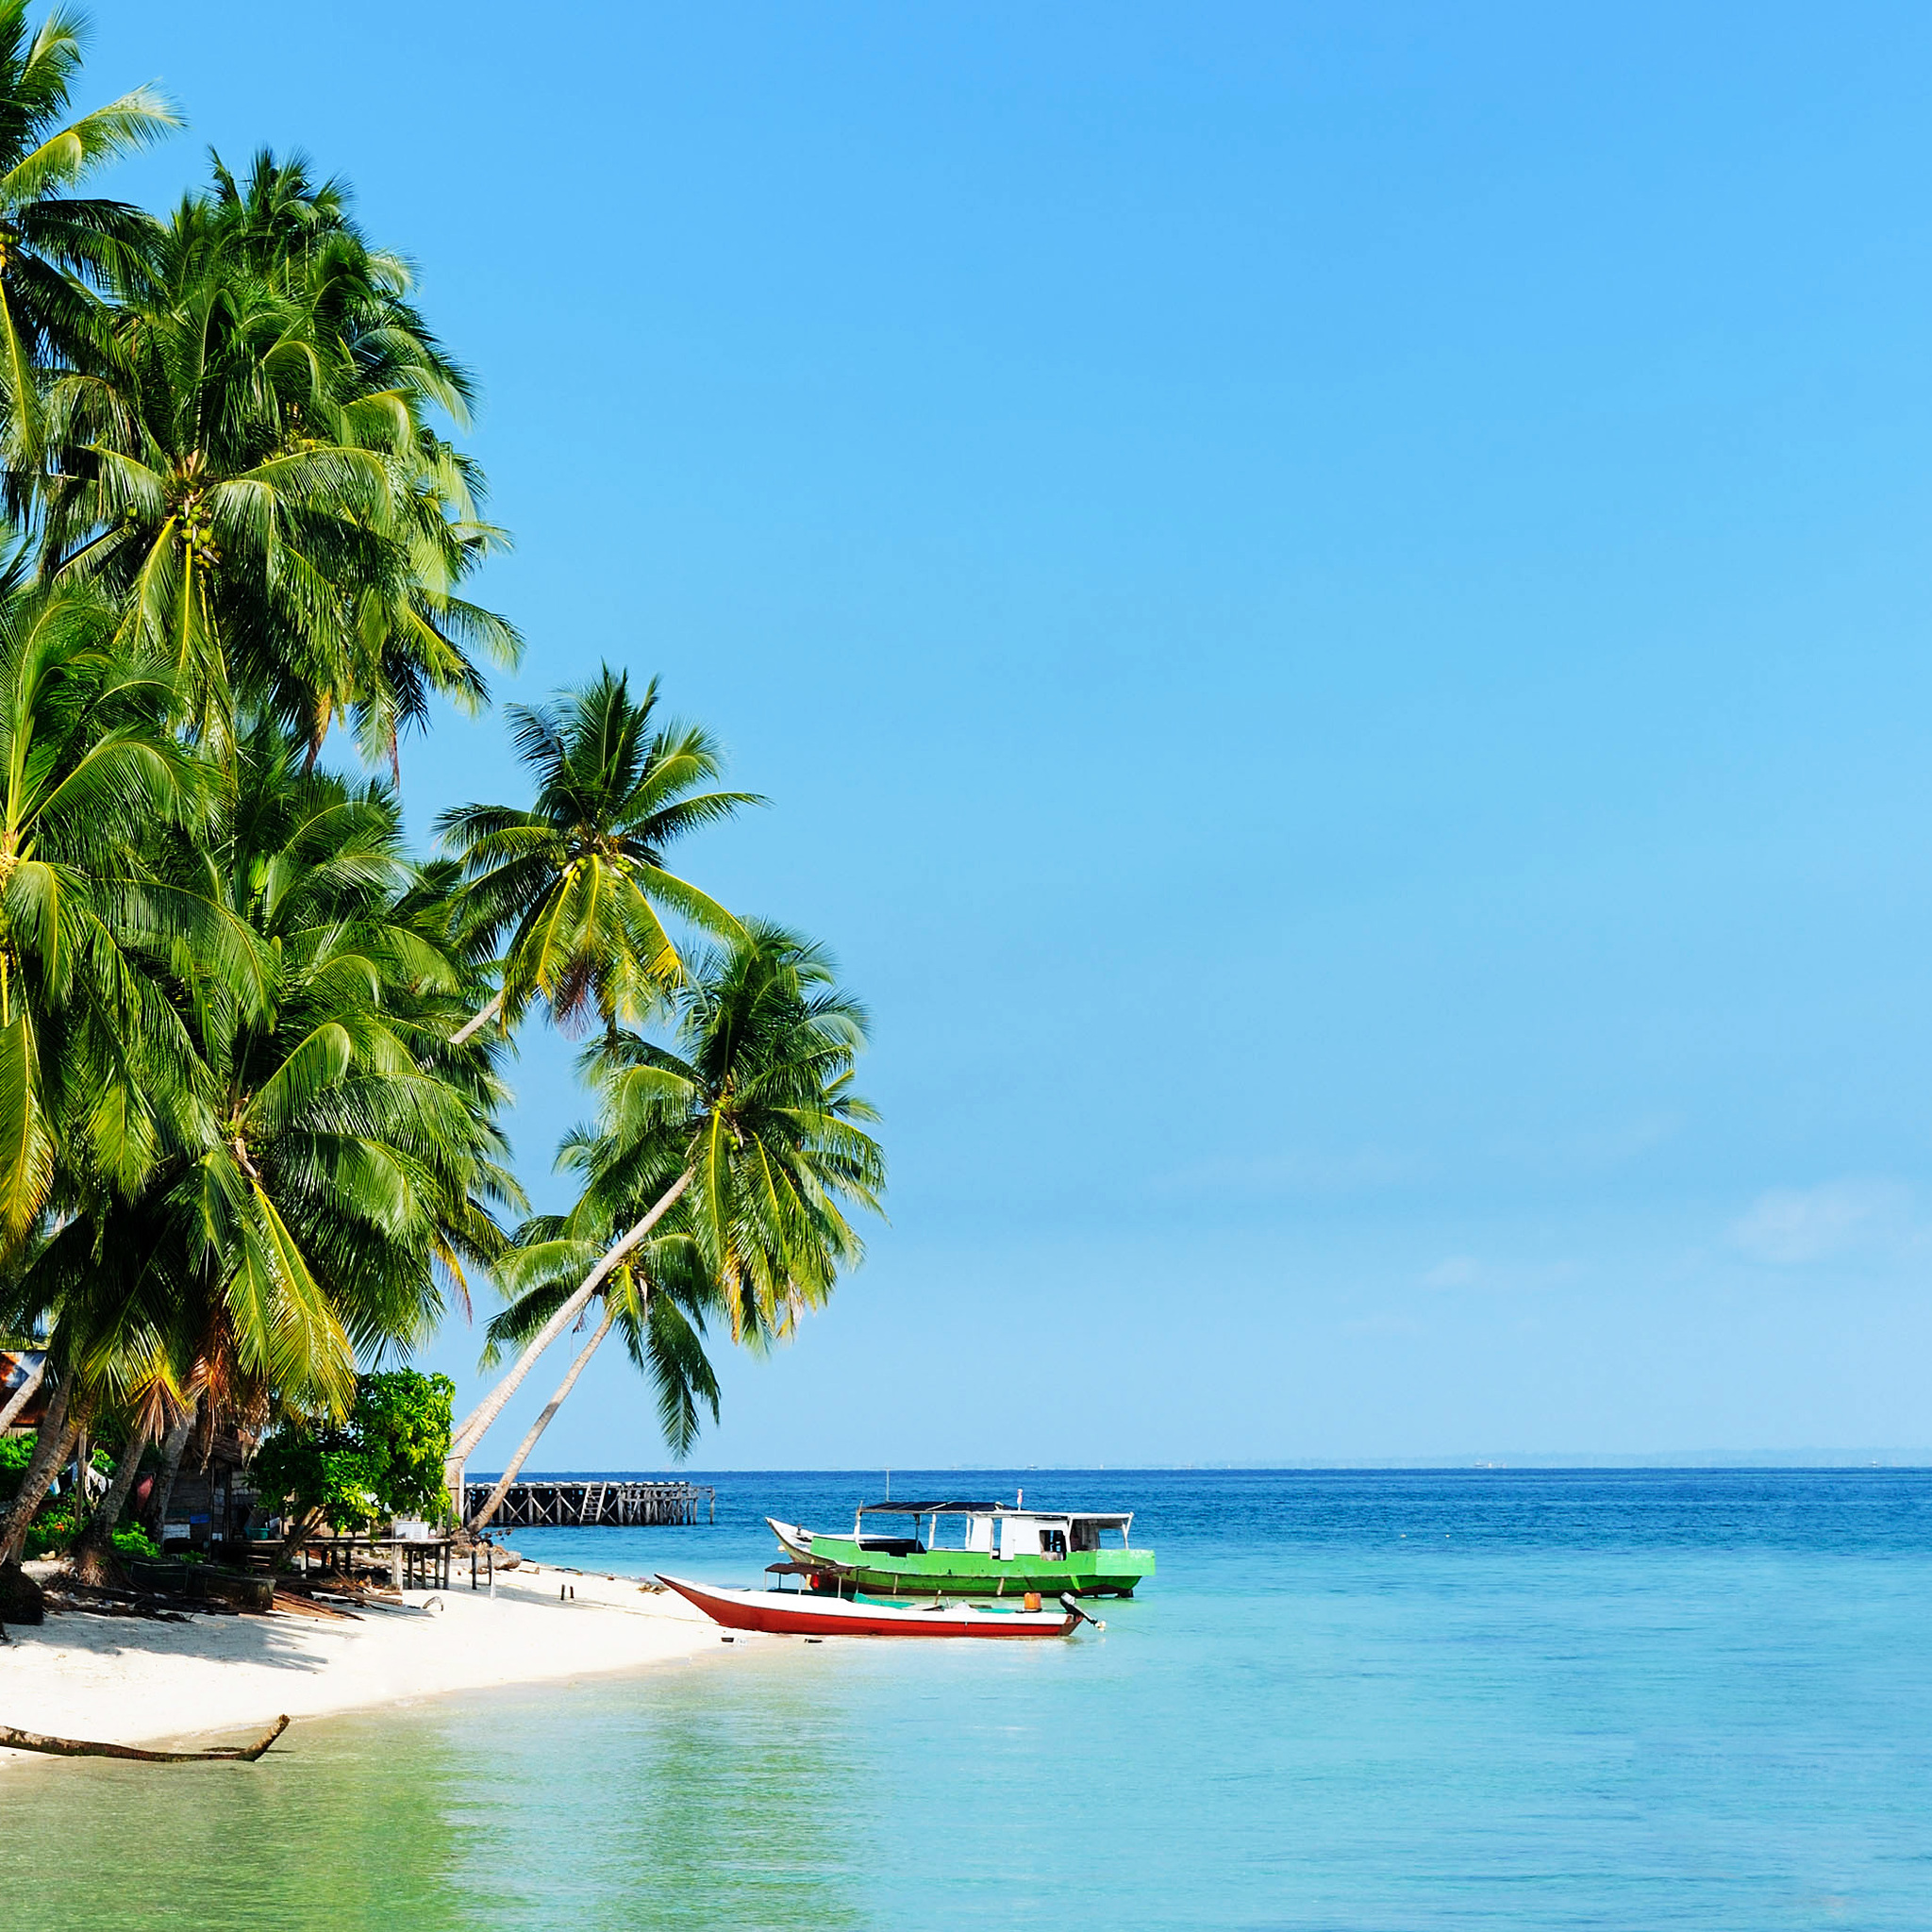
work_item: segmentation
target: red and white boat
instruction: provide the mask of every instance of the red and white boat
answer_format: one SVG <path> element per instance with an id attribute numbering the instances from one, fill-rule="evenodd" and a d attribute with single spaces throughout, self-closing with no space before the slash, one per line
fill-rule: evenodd
<path id="1" fill-rule="evenodd" d="M 698 1583 L 658 1573 L 658 1580 L 699 1607 L 719 1624 L 733 1629 L 811 1636 L 896 1636 L 940 1638 L 1034 1638 L 1070 1635 L 1079 1622 L 1095 1622 L 1069 1601 L 1050 1608 L 1000 1607 L 938 1601 L 912 1604 L 803 1590 L 741 1590 Z"/>

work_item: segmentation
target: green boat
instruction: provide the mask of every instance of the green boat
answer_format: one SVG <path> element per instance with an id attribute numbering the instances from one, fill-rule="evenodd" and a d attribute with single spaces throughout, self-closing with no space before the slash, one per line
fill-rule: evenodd
<path id="1" fill-rule="evenodd" d="M 860 1504 L 851 1534 L 841 1537 L 766 1518 L 792 1565 L 811 1578 L 814 1586 L 883 1594 L 994 1598 L 1024 1593 L 1127 1596 L 1156 1569 L 1153 1552 L 1129 1546 L 1132 1513 L 1035 1511 L 990 1501 L 941 1500 Z"/>

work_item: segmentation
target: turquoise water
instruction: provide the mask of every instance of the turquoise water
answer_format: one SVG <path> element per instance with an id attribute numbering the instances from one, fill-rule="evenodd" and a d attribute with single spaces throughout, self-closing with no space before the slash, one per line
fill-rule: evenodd
<path id="1" fill-rule="evenodd" d="M 1141 1600 L 1105 1608 L 1107 1634 L 1037 1644 L 741 1644 L 634 1678 L 437 1701 L 402 1712 L 304 1724 L 256 1768 L 40 1764 L 0 1788 L 0 1922 L 11 1932 L 105 1926 L 921 1927 L 937 1925 L 1360 1928 L 1926 1927 L 1932 1912 L 1932 1473 L 1747 1472 L 894 1474 L 893 1491 L 1005 1492 L 1045 1506 L 1130 1507 L 1161 1568 Z M 841 1524 L 865 1477 L 725 1475 L 716 1529 L 520 1533 L 517 1543 L 542 1560 L 748 1581 L 774 1554 L 760 1514 Z"/>

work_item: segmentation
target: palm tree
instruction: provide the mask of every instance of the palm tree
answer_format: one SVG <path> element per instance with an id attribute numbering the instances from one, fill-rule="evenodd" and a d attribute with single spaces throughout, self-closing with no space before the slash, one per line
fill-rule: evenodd
<path id="1" fill-rule="evenodd" d="M 16 514 L 41 458 L 39 393 L 41 373 L 51 361 L 70 358 L 93 320 L 86 281 L 110 278 L 151 225 L 148 216 L 122 203 L 75 197 L 71 192 L 103 166 L 164 136 L 181 124 L 170 105 L 152 88 L 140 88 L 63 125 L 81 62 L 85 25 L 82 17 L 58 7 L 30 30 L 25 0 L 0 0 L 0 411 Z"/>
<path id="2" fill-rule="evenodd" d="M 345 192 L 264 152 L 244 185 L 218 164 L 213 196 L 188 195 L 115 282 L 116 306 L 77 366 L 50 385 L 47 412 L 61 463 L 48 489 L 46 573 L 103 582 L 127 604 L 127 636 L 195 678 L 199 732 L 224 741 L 235 710 L 263 709 L 308 739 L 312 758 L 336 718 L 353 717 L 365 753 L 394 761 L 398 731 L 424 719 L 431 693 L 475 710 L 488 694 L 474 651 L 514 665 L 522 642 L 508 623 L 460 596 L 458 584 L 505 538 L 477 516 L 481 473 L 430 427 L 433 409 L 466 422 L 472 388 L 409 303 L 408 264 L 372 248 L 345 213 Z"/>
<path id="3" fill-rule="evenodd" d="M 260 723 L 242 746 L 220 836 L 175 841 L 178 890 L 203 891 L 253 935 L 265 973 L 264 999 L 189 947 L 175 951 L 172 984 L 195 1060 L 201 1104 L 168 1112 L 165 1142 L 138 1190 L 75 1189 L 69 1214 L 0 1306 L 55 1311 L 78 1391 L 134 1424 L 132 1452 L 198 1397 L 205 1426 L 219 1415 L 263 1421 L 272 1407 L 341 1414 L 351 1402 L 356 1363 L 424 1339 L 468 1264 L 493 1262 L 503 1244 L 490 1207 L 521 1198 L 503 1166 L 494 1043 L 447 1044 L 465 982 L 416 907 L 417 877 L 403 854 L 400 814 L 389 791 L 305 769 L 304 746 Z"/>
<path id="4" fill-rule="evenodd" d="M 477 515 L 485 486 L 478 466 L 432 429 L 427 412 L 438 409 L 460 429 L 469 425 L 475 390 L 468 373 L 442 349 L 411 299 L 413 270 L 401 256 L 374 248 L 349 213 L 351 192 L 340 178 L 314 181 L 303 158 L 279 158 L 264 148 L 240 180 L 216 159 L 211 217 L 224 258 L 260 277 L 310 316 L 318 342 L 328 347 L 341 391 L 407 414 L 410 440 L 393 457 L 399 542 L 405 554 L 399 579 L 355 586 L 350 626 L 358 647 L 349 681 L 317 694 L 311 742 L 317 746 L 331 719 L 351 712 L 365 759 L 386 758 L 395 775 L 399 730 L 425 724 L 432 692 L 473 713 L 487 701 L 487 683 L 472 654 L 478 649 L 499 666 L 515 668 L 523 641 L 508 621 L 458 595 L 458 586 L 487 556 L 507 546 L 508 537 Z"/>
<path id="5" fill-rule="evenodd" d="M 884 1156 L 862 1125 L 877 1116 L 851 1089 L 853 1060 L 865 1042 L 864 1008 L 839 988 L 824 950 L 774 926 L 753 922 L 737 941 L 702 958 L 675 995 L 677 1054 L 630 1034 L 586 1056 L 601 1099 L 599 1124 L 566 1141 L 562 1160 L 587 1176 L 567 1233 L 576 1243 L 642 1215 L 609 1245 L 572 1293 L 558 1299 L 558 1255 L 537 1251 L 521 1266 L 537 1274 L 545 1303 L 555 1301 L 509 1373 L 453 1435 L 452 1460 L 460 1462 L 475 1447 L 542 1350 L 604 1291 L 665 1217 L 676 1211 L 690 1249 L 678 1267 L 687 1285 L 694 1269 L 726 1316 L 733 1339 L 758 1346 L 791 1334 L 807 1309 L 824 1305 L 841 1267 L 856 1264 L 863 1245 L 846 1215 L 848 1204 L 879 1212 Z M 487 1522 L 541 1428 L 527 1439 L 473 1526 Z M 517 1310 L 504 1335 L 529 1330 L 539 1309 Z"/>
<path id="6" fill-rule="evenodd" d="M 659 1424 L 672 1454 L 682 1460 L 697 1439 L 701 1403 L 718 1419 L 719 1389 L 704 1343 L 708 1316 L 718 1311 L 717 1286 L 706 1270 L 685 1215 L 659 1225 L 653 1238 L 631 1249 L 603 1280 L 601 1322 L 515 1451 L 471 1526 L 479 1528 L 489 1522 L 587 1365 L 615 1327 L 623 1334 L 628 1355 L 655 1391 Z M 488 1326 L 485 1363 L 492 1366 L 506 1345 L 526 1344 L 572 1295 L 571 1283 L 598 1258 L 598 1244 L 572 1233 L 575 1217 L 543 1217 L 524 1225 L 497 1274 L 516 1297 Z"/>
<path id="7" fill-rule="evenodd" d="M 733 917 L 701 891 L 665 868 L 664 852 L 677 839 L 761 800 L 749 793 L 698 790 L 718 775 L 722 760 L 713 738 L 696 725 L 652 723 L 658 697 L 656 679 L 633 701 L 626 677 L 606 666 L 595 680 L 542 707 L 510 708 L 512 739 L 538 786 L 531 808 L 473 805 L 449 810 L 438 822 L 437 834 L 466 869 L 465 910 L 476 930 L 503 947 L 501 991 L 458 1035 L 460 1041 L 494 1020 L 508 1032 L 540 995 L 565 1027 L 582 1022 L 592 1005 L 612 1039 L 620 1025 L 640 1024 L 681 974 L 679 956 L 661 916 L 666 912 L 724 937 L 740 930 Z"/>
<path id="8" fill-rule="evenodd" d="M 142 950 L 186 937 L 234 964 L 210 908 L 192 907 L 142 877 L 138 848 L 162 826 L 190 824 L 206 809 L 202 780 L 165 725 L 176 693 L 165 673 L 128 660 L 114 648 L 114 610 L 91 593 L 0 588 L 0 1256 L 20 1246 L 49 1199 L 63 1109 L 70 1160 L 130 1184 L 153 1154 L 156 1094 L 170 1086 L 181 1029 L 143 969 Z"/>
<path id="9" fill-rule="evenodd" d="M 26 1532 L 52 1483 L 73 1451 L 79 1427 L 69 1416 L 71 1382 L 64 1374 L 57 1382 L 38 1432 L 35 1450 L 11 1505 L 0 1521 L 0 1569 L 18 1562 Z"/>
<path id="10" fill-rule="evenodd" d="M 120 311 L 89 367 L 59 377 L 49 388 L 48 415 L 63 470 L 49 488 L 42 573 L 56 580 L 94 583 L 125 604 L 124 643 L 171 663 L 193 690 L 192 722 L 201 738 L 225 747 L 235 728 L 237 702 L 258 704 L 297 728 L 308 724 L 317 692 L 341 686 L 354 653 L 346 618 L 350 586 L 400 575 L 389 463 L 399 437 L 392 422 L 341 406 L 307 313 L 267 286 L 225 265 L 203 210 L 189 201 L 165 237 L 179 268 L 166 302 Z"/>

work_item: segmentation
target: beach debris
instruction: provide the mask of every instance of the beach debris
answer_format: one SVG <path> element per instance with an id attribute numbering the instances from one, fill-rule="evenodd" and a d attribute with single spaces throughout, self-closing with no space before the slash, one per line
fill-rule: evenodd
<path id="1" fill-rule="evenodd" d="M 273 1607 L 275 1610 L 327 1620 L 362 1621 L 358 1612 L 332 1603 L 322 1602 L 308 1593 L 277 1589 L 274 1596 Z"/>
<path id="2" fill-rule="evenodd" d="M 166 1607 L 153 1598 L 141 1598 L 126 1592 L 76 1585 L 67 1590 L 50 1590 L 44 1594 L 47 1607 L 54 1611 L 183 1623 L 192 1621 L 185 1610 Z"/>
<path id="3" fill-rule="evenodd" d="M 184 1751 L 166 1751 L 48 1736 L 0 1725 L 0 1747 L 68 1757 L 97 1757 L 161 1763 L 199 1761 L 232 1761 L 254 1762 L 260 1758 L 287 1728 L 291 1719 L 286 1714 L 278 1717 L 266 1733 L 252 1745 Z"/>

